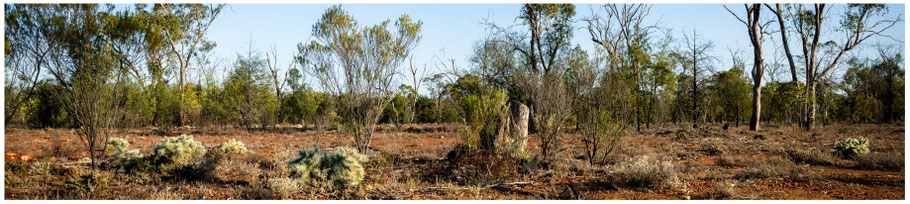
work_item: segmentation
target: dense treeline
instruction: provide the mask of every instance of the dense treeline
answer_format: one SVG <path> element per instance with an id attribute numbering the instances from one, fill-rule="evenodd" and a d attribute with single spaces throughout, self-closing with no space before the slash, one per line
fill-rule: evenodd
<path id="1" fill-rule="evenodd" d="M 903 19 L 879 20 L 888 10 L 880 4 L 852 4 L 841 7 L 844 13 L 839 25 L 822 24 L 822 19 L 835 18 L 824 5 L 763 5 L 775 15 L 760 17 L 761 4 L 747 5 L 749 36 L 760 42 L 785 45 L 790 71 L 784 63 L 756 60 L 751 71 L 738 51 L 731 51 L 732 65 L 719 64 L 711 41 L 692 29 L 680 39 L 659 24 L 644 25 L 650 14 L 650 5 L 607 5 L 597 8 L 593 16 L 576 17 L 572 4 L 524 4 L 516 26 L 503 26 L 484 21 L 489 33 L 475 44 L 469 67 L 456 67 L 452 59 L 425 62 L 421 73 L 411 55 L 413 48 L 420 42 L 422 21 L 405 15 L 373 25 L 361 25 L 339 6 L 330 7 L 313 26 L 313 41 L 299 44 L 299 52 L 286 69 L 278 65 L 274 50 L 267 52 L 251 49 L 238 54 L 232 62 L 212 62 L 211 55 L 215 43 L 205 38 L 207 29 L 226 5 L 176 4 L 139 5 L 118 9 L 110 5 L 43 5 L 7 4 L 5 35 L 6 91 L 5 124 L 35 127 L 77 127 L 90 137 L 107 135 L 110 129 L 121 127 L 237 126 L 252 130 L 272 127 L 280 123 L 323 126 L 339 125 L 356 137 L 358 148 L 365 151 L 376 124 L 439 123 L 463 123 L 475 126 L 469 134 L 493 134 L 500 112 L 514 103 L 530 107 L 530 129 L 541 136 L 544 157 L 559 146 L 559 136 L 566 127 L 575 127 L 596 141 L 608 141 L 628 126 L 639 130 L 663 123 L 723 122 L 738 126 L 753 117 L 764 121 L 812 126 L 816 118 L 824 124 L 832 122 L 898 122 L 904 117 L 902 41 L 897 51 L 881 45 L 878 57 L 840 59 L 857 45 Z M 842 43 L 835 37 L 824 37 L 819 45 L 819 34 L 825 25 L 850 36 Z M 803 52 L 789 54 L 786 31 L 797 33 Z M 570 42 L 574 35 L 590 35 L 593 42 Z M 596 51 L 581 50 L 578 43 L 595 43 Z M 828 73 L 834 67 L 846 67 L 843 77 Z M 793 78 L 789 81 L 776 78 L 789 71 Z M 428 87 L 429 95 L 418 94 L 419 87 Z M 427 73 L 427 64 L 434 66 L 439 73 Z M 784 37 L 761 40 L 775 32 Z M 398 78 L 410 77 L 413 82 L 398 83 Z M 227 67 L 222 81 L 219 68 Z M 738 20 L 742 15 L 730 10 Z M 772 31 L 776 24 L 784 30 Z M 761 43 L 752 43 L 761 51 Z"/>
<path id="2" fill-rule="evenodd" d="M 278 123 L 305 124 L 330 124 L 346 116 L 338 114 L 339 96 L 319 91 L 305 82 L 306 74 L 295 66 L 285 72 L 287 86 L 278 89 L 287 92 L 279 97 L 275 91 L 276 84 L 271 81 L 264 53 L 252 49 L 237 56 L 225 81 L 218 83 L 213 75 L 214 65 L 202 54 L 196 54 L 187 61 L 208 67 L 209 73 L 202 70 L 197 79 L 186 79 L 183 85 L 173 82 L 180 76 L 177 55 L 159 41 L 147 39 L 153 30 L 147 28 L 132 36 L 141 50 L 133 63 L 139 77 L 125 79 L 120 91 L 124 93 L 121 103 L 126 109 L 120 125 L 127 127 L 194 125 L 235 125 L 248 128 L 266 126 Z M 654 50 L 670 39 L 641 35 L 639 45 L 611 45 L 621 49 L 627 46 L 638 46 L 623 55 L 589 57 L 587 52 L 565 44 L 561 53 L 567 64 L 566 83 L 576 80 L 581 63 L 605 63 L 600 60 L 639 61 L 644 62 L 620 62 L 616 64 L 642 63 L 639 73 L 607 73 L 625 75 L 622 80 L 632 80 L 629 92 L 615 94 L 631 94 L 627 115 L 634 115 L 626 121 L 667 122 L 699 121 L 744 123 L 750 115 L 751 79 L 742 60 L 734 60 L 733 66 L 701 77 L 693 84 L 692 71 L 684 71 L 691 60 L 682 59 L 682 50 Z M 7 65 L 6 96 L 7 124 L 19 124 L 34 127 L 66 127 L 74 125 L 59 98 L 52 93 L 59 86 L 55 80 L 42 76 L 49 65 L 38 55 L 60 50 L 31 43 L 44 31 L 26 31 L 28 25 L 37 26 L 52 22 L 26 18 L 33 5 L 7 5 L 6 58 Z M 382 111 L 380 123 L 434 123 L 461 122 L 460 100 L 467 96 L 480 94 L 484 82 L 509 90 L 511 100 L 527 101 L 514 81 L 522 81 L 517 76 L 502 74 L 506 70 L 491 70 L 487 73 L 478 73 L 486 69 L 509 69 L 508 65 L 487 63 L 528 63 L 524 62 L 496 62 L 491 60 L 523 60 L 519 59 L 496 59 L 495 52 L 509 49 L 506 44 L 512 38 L 492 33 L 490 39 L 480 41 L 472 59 L 477 69 L 463 75 L 448 76 L 444 73 L 427 76 L 419 82 L 431 86 L 431 95 L 418 95 L 414 84 L 401 84 Z M 903 58 L 899 54 L 882 52 L 878 58 L 870 59 L 851 58 L 846 64 L 847 71 L 840 81 L 823 81 L 817 93 L 823 106 L 823 122 L 890 122 L 903 118 Z M 805 85 L 801 82 L 785 81 L 771 81 L 764 84 L 762 121 L 798 123 L 802 109 L 799 105 Z M 107 11 L 96 15 L 120 15 L 138 26 L 152 27 L 156 23 L 139 20 L 152 15 L 163 15 L 142 6 L 135 11 Z M 199 34 L 194 34 L 200 39 L 209 46 L 216 46 Z M 705 94 L 695 100 L 686 100 L 685 96 Z M 693 114 L 693 102 L 698 104 L 698 114 Z M 57 11 L 50 15 L 75 15 Z M 622 69 L 614 72 L 639 71 L 632 69 Z M 185 24 L 206 23 L 181 21 Z M 701 85 L 693 92 L 693 85 Z"/>

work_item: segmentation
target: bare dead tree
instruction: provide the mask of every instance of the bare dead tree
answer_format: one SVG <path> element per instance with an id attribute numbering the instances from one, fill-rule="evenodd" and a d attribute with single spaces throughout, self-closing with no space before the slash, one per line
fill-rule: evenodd
<path id="1" fill-rule="evenodd" d="M 273 82 L 274 87 L 276 95 L 280 100 L 282 97 L 282 91 L 288 79 L 288 73 L 296 64 L 293 60 L 285 71 L 284 69 L 284 73 L 279 73 L 282 71 L 278 66 L 277 51 L 275 46 L 273 45 L 271 49 L 266 53 L 267 68 L 269 69 L 269 75 Z"/>
<path id="2" fill-rule="evenodd" d="M 698 112 L 699 107 L 698 103 L 700 99 L 698 95 L 699 89 L 700 77 L 711 70 L 713 70 L 711 63 L 715 59 L 711 55 L 714 45 L 712 41 L 702 42 L 698 41 L 700 37 L 693 28 L 692 35 L 684 35 L 685 39 L 685 44 L 683 50 L 679 53 L 686 62 L 683 66 L 688 65 L 688 70 L 691 70 L 692 81 L 691 79 L 692 91 L 691 96 L 692 102 L 691 115 L 693 122 L 693 127 L 697 127 L 699 121 Z"/>

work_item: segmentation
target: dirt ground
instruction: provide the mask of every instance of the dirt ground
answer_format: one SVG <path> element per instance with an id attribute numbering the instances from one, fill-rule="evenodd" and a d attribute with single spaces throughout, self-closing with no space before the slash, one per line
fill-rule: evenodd
<path id="1" fill-rule="evenodd" d="M 386 126 L 374 137 L 365 179 L 351 196 L 336 196 L 302 191 L 291 195 L 291 199 L 671 199 L 905 199 L 904 152 L 905 136 L 903 124 L 836 124 L 818 127 L 814 134 L 793 126 L 769 123 L 760 131 L 749 131 L 745 125 L 724 130 L 721 124 L 704 124 L 699 128 L 691 128 L 690 124 L 653 125 L 637 133 L 631 132 L 622 138 L 621 144 L 606 163 L 592 165 L 583 160 L 583 144 L 581 136 L 569 129 L 561 141 L 563 145 L 559 162 L 551 163 L 548 168 L 524 167 L 512 160 L 495 157 L 464 158 L 456 159 L 445 157 L 461 140 L 457 132 L 463 126 L 446 124 L 409 125 L 399 128 Z M 5 199 L 278 199 L 264 183 L 237 183 L 203 180 L 174 180 L 157 178 L 154 173 L 121 173 L 112 168 L 98 171 L 107 178 L 103 187 L 87 192 L 71 190 L 69 181 L 89 172 L 82 160 L 88 156 L 72 129 L 25 129 L 5 128 Z M 130 147 L 147 154 L 160 139 L 188 133 L 210 149 L 230 139 L 241 140 L 255 156 L 279 164 L 295 156 L 297 151 L 317 147 L 328 149 L 341 146 L 351 146 L 354 140 L 335 130 L 301 130 L 286 124 L 275 129 L 251 132 L 232 128 L 178 128 L 165 131 L 152 128 L 123 129 L 113 135 L 130 141 Z M 900 169 L 871 170 L 855 160 L 835 158 L 832 164 L 796 162 L 790 174 L 761 177 L 742 176 L 757 169 L 756 165 L 776 157 L 786 158 L 787 150 L 815 151 L 827 153 L 832 151 L 835 141 L 859 136 L 869 138 L 871 154 L 886 155 L 900 159 Z M 618 174 L 609 166 L 643 153 L 650 152 L 670 161 L 676 179 L 670 187 L 662 188 L 624 186 L 615 184 Z M 25 170 L 48 164 L 74 169 L 75 173 L 49 171 L 38 176 Z M 489 171 L 480 179 L 466 177 L 463 170 L 467 167 L 503 171 L 504 176 L 495 176 Z M 528 158 L 534 158 L 539 151 L 540 139 L 533 133 L 528 142 Z"/>

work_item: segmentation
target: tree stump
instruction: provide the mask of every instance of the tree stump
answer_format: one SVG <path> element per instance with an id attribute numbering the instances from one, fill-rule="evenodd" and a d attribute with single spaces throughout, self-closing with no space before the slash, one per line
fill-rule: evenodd
<path id="1" fill-rule="evenodd" d="M 511 102 L 508 115 L 501 124 L 500 130 L 499 141 L 497 141 L 499 147 L 498 149 L 509 153 L 515 156 L 519 156 L 523 154 L 526 148 L 527 143 L 530 111 L 526 105 L 516 102 Z"/>

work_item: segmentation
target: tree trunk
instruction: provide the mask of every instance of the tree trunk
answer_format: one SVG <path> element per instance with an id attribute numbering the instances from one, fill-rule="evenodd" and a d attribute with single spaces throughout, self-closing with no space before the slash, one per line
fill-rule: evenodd
<path id="1" fill-rule="evenodd" d="M 814 82 L 809 82 L 812 83 L 808 86 L 807 91 L 807 110 L 805 128 L 810 131 L 814 129 L 813 128 L 816 117 L 817 106 L 816 101 L 816 95 L 815 91 L 816 87 L 816 83 Z"/>
<path id="2" fill-rule="evenodd" d="M 750 117 L 750 121 L 749 126 L 750 124 L 750 130 L 755 131 L 760 130 L 760 123 L 761 101 L 761 86 L 758 82 L 753 85 L 752 93 L 753 91 L 752 110 L 752 116 Z"/>

